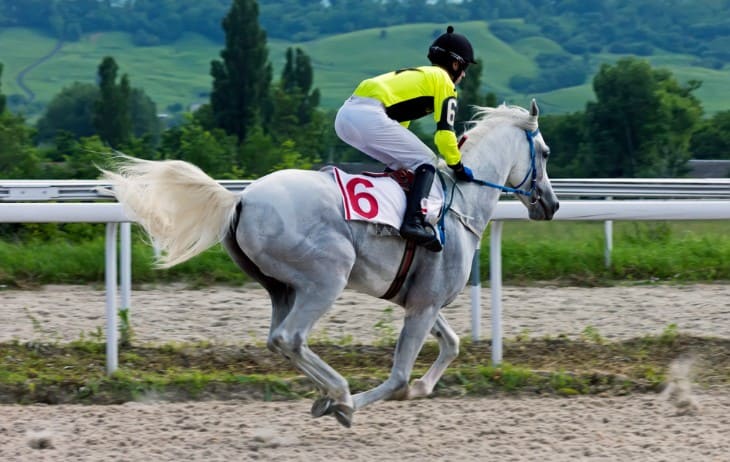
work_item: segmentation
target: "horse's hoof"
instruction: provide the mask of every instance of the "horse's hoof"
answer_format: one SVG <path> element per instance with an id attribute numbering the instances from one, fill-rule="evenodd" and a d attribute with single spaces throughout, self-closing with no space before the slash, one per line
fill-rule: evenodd
<path id="1" fill-rule="evenodd" d="M 420 379 L 418 379 L 413 382 L 408 391 L 408 399 L 416 399 L 428 397 L 431 394 L 425 382 Z"/>
<path id="2" fill-rule="evenodd" d="M 311 413 L 313 417 L 318 418 L 333 413 L 333 408 L 334 400 L 331 398 L 325 396 L 315 400 L 313 404 L 311 409 Z"/>
<path id="3" fill-rule="evenodd" d="M 350 428 L 352 424 L 354 409 L 350 407 L 343 404 L 338 404 L 330 407 L 334 413 L 334 416 L 338 422 L 346 428 Z"/>
<path id="4" fill-rule="evenodd" d="M 318 418 L 327 415 L 333 414 L 337 421 L 342 425 L 348 428 L 351 427 L 354 410 L 355 409 L 344 404 L 336 404 L 332 398 L 327 397 L 323 397 L 316 400 L 313 404 L 311 410 L 312 417 Z"/>
<path id="5" fill-rule="evenodd" d="M 393 392 L 392 393 L 387 399 L 388 400 L 400 401 L 408 399 L 409 395 L 409 388 L 406 386 L 403 387 L 398 389 Z"/>

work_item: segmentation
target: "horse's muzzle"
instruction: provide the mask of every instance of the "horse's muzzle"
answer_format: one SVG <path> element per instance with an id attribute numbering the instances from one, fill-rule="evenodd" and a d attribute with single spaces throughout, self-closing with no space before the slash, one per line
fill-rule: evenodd
<path id="1" fill-rule="evenodd" d="M 533 193 L 530 197 L 529 216 L 530 220 L 539 220 L 546 221 L 551 220 L 559 208 L 559 202 L 554 194 L 549 190 L 549 194 L 545 195 L 540 187 L 536 187 Z"/>

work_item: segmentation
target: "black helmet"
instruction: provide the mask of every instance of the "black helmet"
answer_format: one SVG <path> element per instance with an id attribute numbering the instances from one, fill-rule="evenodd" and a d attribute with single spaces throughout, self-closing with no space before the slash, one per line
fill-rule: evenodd
<path id="1" fill-rule="evenodd" d="M 460 34 L 454 33 L 454 28 L 448 25 L 446 33 L 439 36 L 431 45 L 429 49 L 428 58 L 432 64 L 438 65 L 445 68 L 451 73 L 450 65 L 451 61 L 455 60 L 460 63 L 461 68 L 465 70 L 469 63 L 475 63 L 472 45 L 466 37 Z"/>

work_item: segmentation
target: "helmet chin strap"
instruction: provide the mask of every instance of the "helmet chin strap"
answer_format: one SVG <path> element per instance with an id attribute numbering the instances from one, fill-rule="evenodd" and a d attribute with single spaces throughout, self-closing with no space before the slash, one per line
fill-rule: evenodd
<path id="1" fill-rule="evenodd" d="M 454 60 L 449 65 L 447 69 L 446 69 L 451 78 L 452 82 L 456 82 L 461 75 L 464 69 L 464 66 L 460 63 L 458 61 Z M 456 70 L 454 70 L 453 62 L 458 64 Z"/>

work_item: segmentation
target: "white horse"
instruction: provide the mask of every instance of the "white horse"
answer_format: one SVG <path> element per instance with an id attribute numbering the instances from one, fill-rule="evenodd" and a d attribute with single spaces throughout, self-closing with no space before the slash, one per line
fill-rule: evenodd
<path id="1" fill-rule="evenodd" d="M 538 107 L 533 99 L 530 111 L 512 106 L 481 108 L 462 148 L 464 164 L 473 169 L 475 182 L 456 183 L 447 167 L 438 169 L 446 185 L 447 209 L 442 223 L 446 237 L 443 252 L 435 253 L 417 247 L 409 273 L 398 290 L 388 298 L 405 309 L 404 324 L 395 348 L 392 369 L 388 379 L 373 389 L 352 395 L 347 380 L 310 349 L 306 339 L 316 321 L 327 312 L 346 287 L 381 298 L 397 275 L 406 243 L 399 235 L 377 236 L 371 223 L 345 220 L 341 195 L 330 171 L 280 170 L 256 180 L 239 195 L 225 189 L 198 168 L 183 161 L 152 161 L 123 157 L 113 171 L 104 171 L 104 177 L 112 183 L 115 196 L 163 250 L 160 267 L 177 265 L 221 241 L 236 264 L 268 290 L 273 305 L 267 346 L 283 355 L 312 380 L 324 396 L 313 402 L 313 416 L 332 415 L 343 425 L 350 427 L 354 411 L 382 399 L 410 399 L 428 396 L 452 360 L 458 356 L 459 339 L 439 311 L 455 299 L 467 284 L 472 258 L 502 191 L 514 192 L 528 209 L 531 220 L 551 220 L 559 205 L 545 169 L 549 150 L 538 130 Z M 430 331 L 437 338 L 440 354 L 425 375 L 409 385 L 413 365 Z"/>

